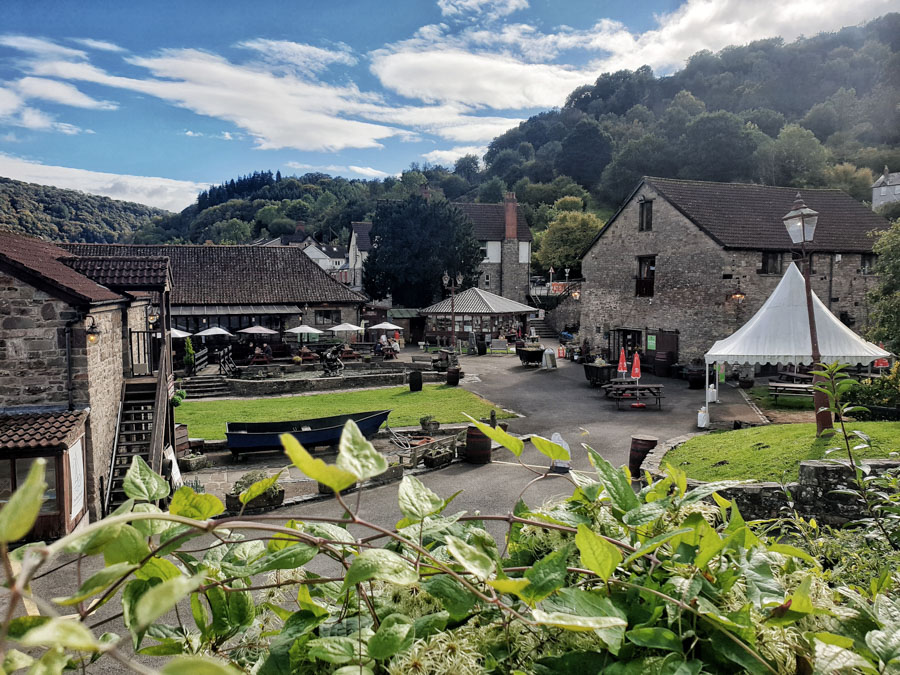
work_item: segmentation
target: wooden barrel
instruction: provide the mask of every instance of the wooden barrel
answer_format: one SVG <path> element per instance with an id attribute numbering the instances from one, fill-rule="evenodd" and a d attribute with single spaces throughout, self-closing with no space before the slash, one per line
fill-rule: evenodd
<path id="1" fill-rule="evenodd" d="M 476 464 L 485 464 L 491 462 L 491 439 L 484 434 L 476 426 L 469 426 L 467 430 L 466 443 L 466 454 L 465 458 L 466 462 Z"/>
<path id="2" fill-rule="evenodd" d="M 418 392 L 422 390 L 422 375 L 421 371 L 416 370 L 412 370 L 409 374 L 409 388 L 411 392 Z"/>
<path id="3" fill-rule="evenodd" d="M 446 382 L 448 386 L 458 386 L 460 379 L 460 368 L 456 367 L 452 367 L 447 369 Z"/>
<path id="4" fill-rule="evenodd" d="M 632 436 L 629 460 L 629 469 L 633 479 L 639 478 L 641 465 L 649 452 L 656 447 L 659 441 L 658 438 L 645 435 L 640 435 L 636 436 Z"/>

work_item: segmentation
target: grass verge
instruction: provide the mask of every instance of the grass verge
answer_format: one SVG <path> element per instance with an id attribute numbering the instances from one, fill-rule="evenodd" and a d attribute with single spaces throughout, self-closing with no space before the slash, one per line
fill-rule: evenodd
<path id="1" fill-rule="evenodd" d="M 420 417 L 431 414 L 440 423 L 465 422 L 462 411 L 476 418 L 489 416 L 491 409 L 496 409 L 498 418 L 513 417 L 490 402 L 462 388 L 443 385 L 426 385 L 421 392 L 411 393 L 407 387 L 401 387 L 342 393 L 328 393 L 306 396 L 206 401 L 202 400 L 185 400 L 175 411 L 175 422 L 188 424 L 189 434 L 192 438 L 225 439 L 226 422 L 269 422 L 299 420 L 373 410 L 392 409 L 387 423 L 395 427 L 418 425 Z"/>
<path id="2" fill-rule="evenodd" d="M 816 439 L 815 424 L 799 424 L 770 425 L 723 432 L 716 432 L 696 437 L 668 453 L 664 460 L 685 470 L 690 478 L 706 481 L 723 480 L 795 481 L 798 476 L 799 463 L 804 460 L 823 459 L 828 449 L 836 446 L 845 447 L 840 436 Z M 847 424 L 847 430 L 858 430 L 872 437 L 872 448 L 854 451 L 854 458 L 883 458 L 900 449 L 900 422 L 853 422 Z M 846 451 L 828 455 L 836 460 L 846 458 Z M 855 437 L 851 436 L 851 448 L 857 445 Z"/>
<path id="3" fill-rule="evenodd" d="M 749 395 L 760 409 L 767 410 L 807 410 L 812 411 L 814 408 L 812 397 L 789 397 L 781 396 L 776 404 L 775 400 L 769 395 L 767 386 L 761 386 L 750 389 Z"/>

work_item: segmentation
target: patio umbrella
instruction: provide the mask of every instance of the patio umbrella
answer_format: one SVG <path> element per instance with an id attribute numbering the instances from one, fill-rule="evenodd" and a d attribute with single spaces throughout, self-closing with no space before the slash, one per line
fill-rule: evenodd
<path id="1" fill-rule="evenodd" d="M 237 331 L 241 333 L 252 334 L 277 334 L 277 331 L 260 326 L 252 326 L 247 328 Z"/>
<path id="2" fill-rule="evenodd" d="M 392 323 L 388 322 L 383 322 L 376 325 L 370 327 L 370 330 L 403 330 L 403 328 Z"/>
<path id="3" fill-rule="evenodd" d="M 324 332 L 311 326 L 303 325 L 289 329 L 287 329 L 286 332 L 297 334 L 320 334 Z"/>
<path id="4" fill-rule="evenodd" d="M 349 323 L 343 323 L 332 327 L 327 330 L 334 332 L 357 332 L 362 330 L 361 326 L 357 326 Z"/>
<path id="5" fill-rule="evenodd" d="M 617 372 L 621 378 L 626 377 L 627 371 L 627 365 L 624 347 L 620 349 L 620 355 L 618 364 L 617 368 Z"/>
<path id="6" fill-rule="evenodd" d="M 639 353 L 635 351 L 633 359 L 633 363 L 631 373 L 631 377 L 637 381 L 641 378 L 640 358 Z M 638 400 L 630 406 L 633 408 L 645 408 L 646 405 Z M 639 398 L 639 392 L 635 395 Z"/>
<path id="7" fill-rule="evenodd" d="M 217 327 L 211 327 L 206 329 L 195 334 L 195 336 L 203 337 L 220 335 L 225 336 L 233 337 L 235 336 L 223 328 Z"/>
<path id="8" fill-rule="evenodd" d="M 180 330 L 176 328 L 172 328 L 170 332 L 172 338 L 185 338 L 191 336 L 192 334 L 188 332 Z"/>

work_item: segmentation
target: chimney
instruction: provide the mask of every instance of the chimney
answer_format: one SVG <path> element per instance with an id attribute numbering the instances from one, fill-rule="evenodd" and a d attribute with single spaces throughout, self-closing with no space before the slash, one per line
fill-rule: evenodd
<path id="1" fill-rule="evenodd" d="M 505 239 L 509 240 L 518 239 L 518 225 L 517 202 L 515 192 L 506 192 L 504 199 L 505 225 Z"/>
<path id="2" fill-rule="evenodd" d="M 295 233 L 301 233 L 305 234 L 305 222 L 301 220 L 296 221 Z"/>

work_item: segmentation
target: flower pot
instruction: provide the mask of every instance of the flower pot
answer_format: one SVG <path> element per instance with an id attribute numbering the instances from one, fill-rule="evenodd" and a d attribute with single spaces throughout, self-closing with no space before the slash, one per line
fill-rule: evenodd
<path id="1" fill-rule="evenodd" d="M 446 450 L 440 453 L 428 454 L 423 457 L 423 462 L 426 467 L 431 468 L 438 468 L 449 464 L 452 460 L 453 456 L 451 450 Z"/>
<path id="2" fill-rule="evenodd" d="M 439 430 L 440 424 L 438 421 L 428 421 L 430 422 L 421 423 L 421 427 L 424 432 L 429 435 L 432 436 Z"/>
<path id="3" fill-rule="evenodd" d="M 189 472 L 196 471 L 207 468 L 209 465 L 209 458 L 203 454 L 198 456 L 190 457 L 183 457 L 178 460 L 179 469 L 184 472 Z"/>
<path id="4" fill-rule="evenodd" d="M 241 503 L 238 495 L 226 494 L 226 506 L 229 511 L 239 512 L 243 507 L 245 510 L 254 509 L 273 509 L 283 504 L 285 491 L 280 487 L 275 495 L 263 494 L 253 499 L 247 503 L 245 507 Z"/>
<path id="5" fill-rule="evenodd" d="M 740 379 L 739 384 L 740 388 L 745 389 L 751 389 L 754 385 L 754 379 Z"/>

